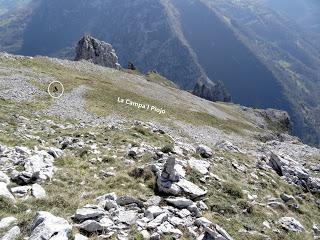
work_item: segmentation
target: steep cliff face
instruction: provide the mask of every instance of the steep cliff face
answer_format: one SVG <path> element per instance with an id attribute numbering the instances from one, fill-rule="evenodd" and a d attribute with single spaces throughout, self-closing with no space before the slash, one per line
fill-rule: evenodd
<path id="1" fill-rule="evenodd" d="M 14 20 L 0 28 L 0 50 L 13 50 L 17 53 L 28 55 L 38 54 L 74 58 L 74 47 L 80 37 L 87 33 L 112 44 L 116 51 L 121 65 L 126 66 L 129 61 L 134 63 L 143 73 L 153 69 L 174 82 L 182 89 L 209 89 L 218 82 L 222 83 L 234 102 L 249 106 L 261 108 L 274 108 L 288 111 L 294 123 L 294 132 L 308 142 L 317 144 L 320 139 L 319 105 L 320 101 L 319 58 L 317 35 L 310 32 L 316 29 L 315 19 L 308 21 L 314 26 L 301 30 L 302 19 L 295 24 L 292 13 L 287 19 L 286 15 L 273 9 L 279 9 L 273 0 L 245 1 L 223 0 L 161 0 L 103 1 L 99 0 L 87 1 L 69 0 L 61 2 L 42 0 L 32 8 L 32 12 L 23 18 Z M 198 79 L 211 79 L 204 88 L 199 88 Z M 13 33 L 7 30 L 19 25 L 20 30 Z M 310 4 L 308 0 L 304 4 Z"/>
<path id="2" fill-rule="evenodd" d="M 230 0 L 226 1 L 222 0 L 201 0 L 201 2 L 211 9 L 216 15 L 220 17 L 236 36 L 257 58 L 268 70 L 274 77 L 267 82 L 272 84 L 272 79 L 277 79 L 274 86 L 278 85 L 281 95 L 275 95 L 271 93 L 276 104 L 282 109 L 287 109 L 291 116 L 294 123 L 294 132 L 306 141 L 310 143 L 318 144 L 320 141 L 319 105 L 320 101 L 320 61 L 318 57 L 320 53 L 319 42 L 319 32 L 315 26 L 317 20 L 315 12 L 319 11 L 319 4 L 312 0 L 302 1 L 298 0 L 293 2 L 283 1 L 276 3 L 272 0 L 256 1 L 247 0 L 241 1 Z M 295 19 L 297 9 L 301 9 L 299 18 Z M 305 19 L 305 23 L 310 23 L 306 28 L 301 19 Z M 283 13 L 283 6 L 287 6 L 286 13 Z M 264 86 L 267 93 L 271 88 Z M 290 108 L 282 104 L 288 102 Z M 256 81 L 260 83 L 260 78 Z"/>

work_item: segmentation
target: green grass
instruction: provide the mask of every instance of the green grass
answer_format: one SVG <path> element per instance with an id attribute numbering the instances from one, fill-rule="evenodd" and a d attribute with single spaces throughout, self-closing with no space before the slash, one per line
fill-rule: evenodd
<path id="1" fill-rule="evenodd" d="M 170 81 L 164 77 L 155 72 L 152 71 L 148 72 L 145 76 L 146 80 L 149 81 L 157 83 L 164 86 L 174 88 L 179 88 L 171 81 Z"/>
<path id="2" fill-rule="evenodd" d="M 110 72 L 109 70 L 86 73 L 82 72 L 81 69 L 75 70 L 53 63 L 46 59 L 40 58 L 22 59 L 21 60 L 2 62 L 3 65 L 32 69 L 34 71 L 54 77 L 64 84 L 66 93 L 81 85 L 88 85 L 90 88 L 86 95 L 87 102 L 86 107 L 88 111 L 98 116 L 106 116 L 114 114 L 129 118 L 133 116 L 138 120 L 163 122 L 172 125 L 172 120 L 177 120 L 198 126 L 212 126 L 227 132 L 227 133 L 234 132 L 240 134 L 244 134 L 244 130 L 255 130 L 251 124 L 246 123 L 244 119 L 239 117 L 239 113 L 236 114 L 235 118 L 240 120 L 223 120 L 211 115 L 206 112 L 192 111 L 184 107 L 183 103 L 178 104 L 165 102 L 155 98 L 151 98 L 134 92 L 134 85 L 141 84 L 139 79 L 143 79 L 143 76 L 139 75 L 129 74 L 125 72 L 118 71 Z M 140 103 L 152 105 L 166 110 L 166 114 L 161 115 L 144 109 L 139 109 L 116 102 L 118 97 L 122 97 Z M 168 81 L 154 73 L 150 73 L 144 78 L 148 81 L 156 82 L 161 85 L 168 87 Z M 124 78 L 124 79 L 132 77 L 136 77 L 136 83 L 128 82 L 125 84 L 114 79 Z M 225 111 L 233 112 L 229 106 L 221 104 L 211 104 Z M 39 88 L 46 89 L 46 84 L 41 84 L 36 84 Z M 156 78 L 157 81 L 149 80 Z"/>

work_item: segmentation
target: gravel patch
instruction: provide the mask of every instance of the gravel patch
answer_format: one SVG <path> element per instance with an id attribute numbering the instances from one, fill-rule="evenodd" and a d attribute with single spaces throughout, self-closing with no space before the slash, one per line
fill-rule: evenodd
<path id="1" fill-rule="evenodd" d="M 45 90 L 38 89 L 38 88 L 32 85 L 31 81 L 35 81 L 41 83 L 48 83 L 54 80 L 53 78 L 48 76 L 35 73 L 29 70 L 21 69 L 15 69 L 8 67 L 0 67 L 0 97 L 7 100 L 11 100 L 17 102 L 30 102 L 39 97 L 44 96 L 47 94 Z"/>
<path id="2" fill-rule="evenodd" d="M 86 101 L 84 96 L 86 92 L 89 88 L 85 85 L 81 85 L 70 92 L 64 93 L 61 97 L 57 99 L 53 99 L 52 105 L 46 110 L 39 112 L 42 114 L 53 115 L 59 117 L 63 119 L 70 119 L 80 121 L 85 123 L 98 124 L 117 124 L 121 123 L 126 120 L 118 116 L 112 115 L 105 117 L 98 117 L 92 114 L 87 112 L 85 108 Z"/>

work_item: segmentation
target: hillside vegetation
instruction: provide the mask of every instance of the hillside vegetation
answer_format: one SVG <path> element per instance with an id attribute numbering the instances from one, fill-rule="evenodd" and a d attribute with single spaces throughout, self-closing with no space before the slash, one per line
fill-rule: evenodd
<path id="1" fill-rule="evenodd" d="M 287 134 L 287 116 L 280 111 L 251 109 L 232 104 L 210 102 L 178 89 L 164 78 L 153 73 L 146 76 L 137 72 L 100 67 L 85 61 L 77 62 L 41 57 L 21 57 L 2 53 L 0 57 L 0 130 L 0 217 L 0 236 L 10 234 L 17 239 L 28 238 L 34 240 L 46 235 L 48 239 L 81 239 L 79 233 L 91 239 L 111 238 L 116 239 L 172 239 L 213 239 L 216 235 L 224 239 L 312 239 L 319 234 L 320 212 L 319 196 L 320 188 L 319 173 L 320 151 L 301 143 L 298 139 Z M 51 81 L 60 81 L 66 90 L 59 99 L 52 99 L 46 91 Z M 130 103 L 154 106 L 165 111 L 161 112 L 118 102 L 118 98 L 130 99 Z"/>

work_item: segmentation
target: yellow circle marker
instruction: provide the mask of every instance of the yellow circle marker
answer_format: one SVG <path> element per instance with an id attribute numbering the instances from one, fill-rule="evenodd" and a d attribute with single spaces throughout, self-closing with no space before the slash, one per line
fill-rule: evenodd
<path id="1" fill-rule="evenodd" d="M 62 83 L 58 81 L 54 81 L 50 83 L 47 90 L 49 95 L 53 98 L 58 99 L 56 98 L 60 98 L 63 95 L 64 91 L 64 87 Z"/>

